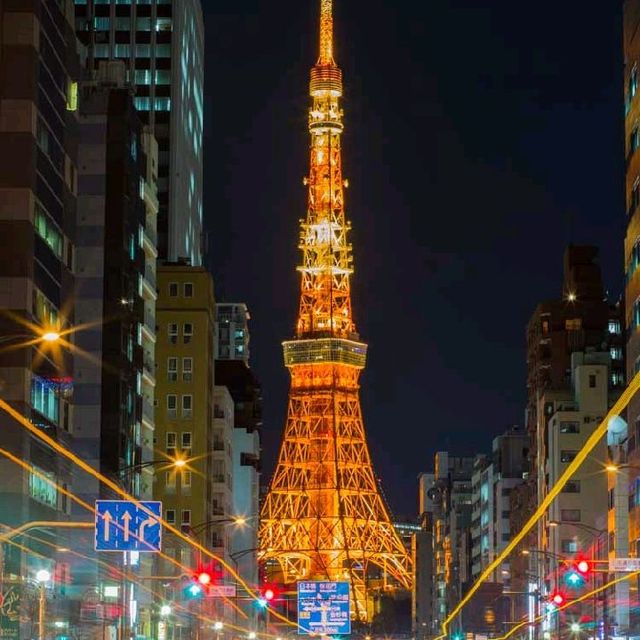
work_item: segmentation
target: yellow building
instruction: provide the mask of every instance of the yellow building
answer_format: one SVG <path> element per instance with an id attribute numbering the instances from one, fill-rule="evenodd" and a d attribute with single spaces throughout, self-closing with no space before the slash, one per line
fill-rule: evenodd
<path id="1" fill-rule="evenodd" d="M 162 501 L 165 519 L 210 548 L 215 537 L 212 522 L 219 518 L 219 512 L 213 499 L 212 476 L 221 470 L 213 467 L 217 439 L 214 432 L 214 366 L 215 308 L 212 277 L 206 269 L 178 263 L 160 265 L 157 270 L 158 282 L 156 363 L 155 445 L 157 457 L 182 458 L 189 460 L 184 469 L 156 468 L 154 487 L 154 498 Z M 191 548 L 168 535 L 163 544 L 166 553 L 187 566 L 197 569 Z M 178 571 L 167 566 L 170 575 Z"/>

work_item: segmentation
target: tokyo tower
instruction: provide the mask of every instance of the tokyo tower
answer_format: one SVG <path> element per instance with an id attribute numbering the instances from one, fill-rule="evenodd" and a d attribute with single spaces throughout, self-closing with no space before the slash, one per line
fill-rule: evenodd
<path id="1" fill-rule="evenodd" d="M 347 238 L 351 226 L 345 219 L 343 191 L 347 184 L 342 175 L 341 156 L 342 112 L 339 101 L 342 95 L 342 72 L 334 61 L 332 0 L 320 0 L 320 48 L 318 61 L 311 70 L 310 89 L 312 105 L 309 111 L 310 157 L 307 215 L 301 223 L 299 247 L 302 251 L 300 304 L 295 338 L 283 343 L 285 364 L 291 376 L 287 417 L 277 465 L 262 508 L 259 536 L 262 561 L 277 569 L 284 584 L 307 579 L 351 581 L 353 615 L 364 621 L 367 617 L 367 595 L 372 575 L 382 575 L 402 588 L 412 587 L 412 562 L 393 525 L 377 484 L 366 440 L 359 398 L 359 375 L 365 365 L 367 346 L 361 342 L 353 321 L 350 294 L 350 277 L 353 271 L 351 248 Z"/>

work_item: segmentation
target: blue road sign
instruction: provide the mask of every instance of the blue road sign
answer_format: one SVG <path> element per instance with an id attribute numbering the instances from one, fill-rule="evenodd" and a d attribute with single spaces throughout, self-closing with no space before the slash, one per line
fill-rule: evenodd
<path id="1" fill-rule="evenodd" d="M 350 612 L 350 591 L 348 582 L 318 581 L 301 581 L 297 583 L 298 589 L 298 634 L 346 635 L 351 633 Z"/>
<path id="2" fill-rule="evenodd" d="M 158 501 L 145 501 L 137 504 L 129 501 L 107 500 L 96 500 L 95 505 L 95 551 L 116 551 L 159 552 L 161 547 L 161 536 L 162 528 L 161 523 L 162 503 Z"/>

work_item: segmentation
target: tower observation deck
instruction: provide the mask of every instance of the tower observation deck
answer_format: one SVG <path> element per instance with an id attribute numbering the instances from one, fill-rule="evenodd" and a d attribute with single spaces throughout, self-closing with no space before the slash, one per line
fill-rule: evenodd
<path id="1" fill-rule="evenodd" d="M 342 93 L 342 72 L 334 62 L 332 0 L 320 0 L 320 49 L 317 63 L 312 67 L 309 87 L 312 104 L 309 111 L 310 161 L 306 218 L 300 221 L 301 283 L 299 311 L 294 339 L 283 342 L 284 360 L 291 376 L 287 417 L 278 460 L 261 513 L 259 537 L 262 560 L 278 567 L 280 581 L 288 584 L 302 579 L 345 580 L 351 583 L 354 618 L 368 619 L 367 591 L 382 573 L 387 583 L 410 589 L 412 580 L 411 560 L 392 523 L 377 482 L 366 440 L 359 398 L 359 376 L 366 363 L 367 345 L 361 342 L 351 315 L 350 277 L 353 272 L 352 249 L 347 237 L 351 226 L 345 219 L 344 192 L 348 182 L 342 176 L 341 139 L 343 130 Z"/>

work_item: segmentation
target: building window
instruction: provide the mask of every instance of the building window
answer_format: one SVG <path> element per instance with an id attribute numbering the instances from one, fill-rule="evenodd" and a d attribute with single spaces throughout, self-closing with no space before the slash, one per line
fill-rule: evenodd
<path id="1" fill-rule="evenodd" d="M 610 356 L 612 360 L 622 360 L 622 351 L 621 347 L 610 347 Z"/>
<path id="2" fill-rule="evenodd" d="M 562 490 L 562 493 L 580 493 L 580 480 L 571 480 L 567 482 Z"/>
<path id="3" fill-rule="evenodd" d="M 578 452 L 573 450 L 562 450 L 560 456 L 560 461 L 563 463 L 569 463 L 573 461 L 577 455 Z"/>
<path id="4" fill-rule="evenodd" d="M 169 357 L 167 363 L 167 378 L 169 382 L 176 382 L 178 375 L 178 357 Z"/>
<path id="5" fill-rule="evenodd" d="M 183 338 L 184 344 L 187 344 L 191 342 L 193 335 L 193 327 L 192 323 L 184 323 L 183 328 Z"/>
<path id="6" fill-rule="evenodd" d="M 572 319 L 565 319 L 565 329 L 568 331 L 576 331 L 581 330 L 582 326 L 582 322 L 581 318 L 576 318 Z"/>
<path id="7" fill-rule="evenodd" d="M 191 510 L 182 510 L 181 515 L 181 524 L 184 525 L 190 525 L 191 523 Z"/>
<path id="8" fill-rule="evenodd" d="M 638 83 L 638 72 L 637 65 L 634 65 L 630 73 L 628 90 L 629 94 L 629 100 L 633 99 L 637 93 Z"/>
<path id="9" fill-rule="evenodd" d="M 618 370 L 612 371 L 610 376 L 611 382 L 611 387 L 619 387 L 624 385 L 624 375 L 622 371 Z"/>
<path id="10" fill-rule="evenodd" d="M 181 446 L 182 450 L 190 450 L 192 447 L 192 432 L 182 432 L 181 435 Z"/>
<path id="11" fill-rule="evenodd" d="M 169 296 L 172 297 L 177 297 L 178 295 L 178 283 L 169 283 Z"/>
<path id="12" fill-rule="evenodd" d="M 182 360 L 182 377 L 183 381 L 188 382 L 192 381 L 192 377 L 193 359 L 190 357 L 184 357 Z"/>
<path id="13" fill-rule="evenodd" d="M 189 394 L 182 396 L 182 418 L 192 418 L 192 402 L 193 396 Z"/>
<path id="14" fill-rule="evenodd" d="M 176 344 L 178 340 L 178 323 L 168 323 L 168 336 L 170 344 Z"/>
<path id="15" fill-rule="evenodd" d="M 63 237 L 56 224 L 49 217 L 45 212 L 43 208 L 36 204 L 34 215 L 34 224 L 36 232 L 40 237 L 51 249 L 58 259 L 62 259 L 64 244 Z"/>
<path id="16" fill-rule="evenodd" d="M 34 465 L 33 470 L 29 475 L 29 490 L 31 498 L 40 503 L 52 508 L 57 508 L 57 491 L 55 483 L 55 476 L 52 472 L 47 472 Z"/>
<path id="17" fill-rule="evenodd" d="M 175 515 L 176 517 L 175 509 L 167 509 L 165 513 L 165 520 L 170 524 L 175 524 Z"/>
<path id="18" fill-rule="evenodd" d="M 193 284 L 191 283 L 184 283 L 184 297 L 190 298 L 193 297 Z"/>
<path id="19" fill-rule="evenodd" d="M 189 488 L 191 487 L 192 483 L 192 475 L 191 471 L 183 471 L 181 477 L 182 487 Z"/>
<path id="20" fill-rule="evenodd" d="M 561 517 L 561 521 L 568 522 L 580 522 L 581 518 L 581 513 L 579 509 L 562 509 L 560 512 Z"/>
<path id="21" fill-rule="evenodd" d="M 167 414 L 169 418 L 177 418 L 177 395 L 173 394 L 169 394 L 167 397 Z"/>
<path id="22" fill-rule="evenodd" d="M 34 409 L 51 421 L 57 423 L 59 419 L 59 400 L 56 391 L 56 385 L 44 378 L 33 374 L 31 382 L 31 404 Z"/>
<path id="23" fill-rule="evenodd" d="M 177 436 L 176 432 L 166 432 L 166 447 L 168 455 L 175 455 L 175 450 L 177 446 Z M 169 454 L 169 451 L 172 451 L 172 454 Z"/>
<path id="24" fill-rule="evenodd" d="M 561 422 L 560 425 L 560 430 L 559 428 L 561 434 L 576 434 L 580 433 L 580 426 L 579 422 Z"/>
<path id="25" fill-rule="evenodd" d="M 629 215 L 633 214 L 636 209 L 640 203 L 640 179 L 636 178 L 632 188 L 630 204 Z"/>
<path id="26" fill-rule="evenodd" d="M 610 319 L 608 322 L 608 332 L 613 335 L 620 335 L 621 331 L 621 328 L 620 321 L 615 319 Z"/>
<path id="27" fill-rule="evenodd" d="M 596 388 L 596 375 L 594 374 L 589 374 L 589 388 Z"/>
<path id="28" fill-rule="evenodd" d="M 166 474 L 166 488 L 169 489 L 175 489 L 176 485 L 176 472 L 172 470 L 173 471 L 167 471 Z"/>
<path id="29" fill-rule="evenodd" d="M 609 489 L 608 494 L 608 510 L 612 510 L 614 508 L 615 504 L 615 491 L 613 487 Z"/>
<path id="30" fill-rule="evenodd" d="M 578 544 L 576 540 L 572 539 L 565 539 L 561 541 L 561 549 L 563 553 L 578 553 Z"/>

